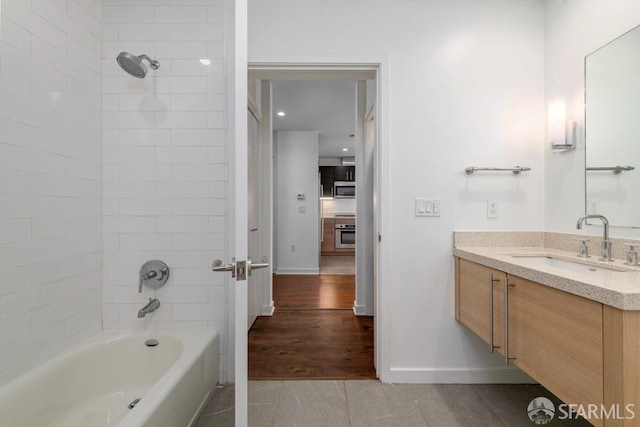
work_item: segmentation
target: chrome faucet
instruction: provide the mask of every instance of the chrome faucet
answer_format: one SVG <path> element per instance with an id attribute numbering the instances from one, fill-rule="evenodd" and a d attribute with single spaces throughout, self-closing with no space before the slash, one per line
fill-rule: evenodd
<path id="1" fill-rule="evenodd" d="M 160 305 L 160 301 L 156 298 L 149 298 L 149 302 L 141 309 L 138 312 L 137 318 L 142 318 L 158 309 Z"/>
<path id="2" fill-rule="evenodd" d="M 591 214 L 579 218 L 577 222 L 577 229 L 581 229 L 583 222 L 587 219 L 599 219 L 602 221 L 604 228 L 603 234 L 602 249 L 602 255 L 600 259 L 602 261 L 609 262 L 613 262 L 611 255 L 611 251 L 612 243 L 609 239 L 609 223 L 606 217 L 599 215 Z"/>

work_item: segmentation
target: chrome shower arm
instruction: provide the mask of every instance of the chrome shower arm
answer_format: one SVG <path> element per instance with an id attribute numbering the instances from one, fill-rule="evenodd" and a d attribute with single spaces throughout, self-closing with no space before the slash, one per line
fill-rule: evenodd
<path id="1" fill-rule="evenodd" d="M 155 70 L 159 69 L 160 64 L 159 61 L 155 60 L 144 54 L 140 55 L 137 57 L 141 59 L 145 59 L 149 62 L 152 69 Z"/>

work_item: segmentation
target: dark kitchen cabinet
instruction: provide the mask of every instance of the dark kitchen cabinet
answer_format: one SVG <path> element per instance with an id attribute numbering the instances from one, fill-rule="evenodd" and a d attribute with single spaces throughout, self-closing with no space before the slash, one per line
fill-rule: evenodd
<path id="1" fill-rule="evenodd" d="M 355 166 L 334 166 L 334 181 L 355 181 Z"/>
<path id="2" fill-rule="evenodd" d="M 323 197 L 334 197 L 333 190 L 335 180 L 336 181 L 355 181 L 355 166 L 320 166 L 319 168 L 321 176 L 321 184 L 323 187 Z"/>
<path id="3" fill-rule="evenodd" d="M 322 197 L 333 197 L 333 184 L 335 180 L 334 177 L 334 168 L 336 167 L 330 166 L 319 166 L 320 171 L 322 190 L 323 192 Z"/>

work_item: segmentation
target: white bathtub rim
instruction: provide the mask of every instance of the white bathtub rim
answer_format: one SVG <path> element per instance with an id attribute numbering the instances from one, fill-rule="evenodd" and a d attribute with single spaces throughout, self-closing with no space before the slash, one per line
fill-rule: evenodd
<path id="1" fill-rule="evenodd" d="M 22 383 L 32 381 L 63 360 L 77 353 L 89 350 L 110 343 L 138 337 L 146 339 L 153 338 L 158 339 L 162 346 L 162 337 L 169 337 L 179 340 L 182 346 L 181 354 L 171 366 L 150 388 L 135 407 L 135 411 L 126 415 L 121 422 L 127 420 L 125 426 L 129 424 L 129 419 L 143 421 L 155 410 L 155 406 L 148 402 L 157 402 L 157 399 L 164 400 L 186 371 L 210 343 L 218 338 L 218 332 L 213 329 L 177 331 L 170 330 L 148 331 L 128 331 L 114 330 L 104 331 L 91 337 L 32 369 L 0 387 L 0 399 L 11 394 L 14 387 L 18 386 Z"/>
<path id="2" fill-rule="evenodd" d="M 203 330 L 196 334 L 190 331 L 181 332 L 177 333 L 181 340 L 185 338 L 185 334 L 189 336 L 190 340 L 198 340 L 200 345 L 196 346 L 184 344 L 182 353 L 176 361 L 171 367 L 169 371 L 164 373 L 161 377 L 148 391 L 141 399 L 134 409 L 120 421 L 119 427 L 138 426 L 143 421 L 149 418 L 156 409 L 156 403 L 165 399 L 180 381 L 182 377 L 198 358 L 207 346 L 218 337 L 217 331 L 213 330 Z M 161 336 L 171 334 L 158 334 L 155 338 L 159 339 L 161 344 Z M 215 370 L 219 369 L 216 365 Z M 215 387 L 214 383 L 211 387 Z"/>
<path id="3" fill-rule="evenodd" d="M 75 353 L 113 342 L 122 340 L 138 336 L 142 337 L 159 339 L 163 336 L 168 336 L 182 341 L 186 336 L 192 339 L 204 336 L 208 334 L 212 334 L 211 339 L 215 339 L 218 335 L 217 331 L 213 329 L 204 329 L 200 330 L 195 330 L 177 331 L 171 330 L 147 331 L 123 330 L 111 330 L 103 331 L 79 343 L 31 369 L 23 374 L 0 386 L 0 396 L 17 383 L 25 381 L 48 369 L 53 365 Z M 183 352 L 185 347 L 183 343 Z"/>

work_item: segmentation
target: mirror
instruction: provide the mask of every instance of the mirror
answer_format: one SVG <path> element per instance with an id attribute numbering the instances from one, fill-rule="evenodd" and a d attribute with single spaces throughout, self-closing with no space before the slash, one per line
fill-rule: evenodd
<path id="1" fill-rule="evenodd" d="M 601 214 L 607 217 L 612 226 L 627 227 L 640 227 L 640 118 L 639 114 L 640 92 L 640 27 L 636 27 L 586 57 L 585 62 L 585 85 L 586 115 L 585 120 L 586 144 L 586 214 Z"/>

